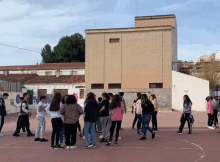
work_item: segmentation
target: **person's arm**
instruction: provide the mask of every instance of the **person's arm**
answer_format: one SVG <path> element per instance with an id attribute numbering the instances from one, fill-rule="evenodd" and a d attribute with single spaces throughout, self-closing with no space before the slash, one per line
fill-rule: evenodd
<path id="1" fill-rule="evenodd" d="M 100 112 L 104 110 L 105 110 L 105 106 L 102 106 L 101 110 L 100 108 Z"/>
<path id="2" fill-rule="evenodd" d="M 124 98 L 123 98 L 124 110 L 126 114 L 126 109 L 127 111 L 126 107 L 126 104 Z"/>
<path id="3" fill-rule="evenodd" d="M 22 111 L 26 112 L 24 113 L 29 113 L 29 110 L 26 109 L 26 103 L 22 103 Z"/>
<path id="4" fill-rule="evenodd" d="M 13 103 L 13 106 L 18 109 L 19 109 L 21 105 L 19 104 L 17 104 L 17 105 Z"/>
<path id="5" fill-rule="evenodd" d="M 49 110 L 50 106 L 49 104 L 46 109 L 46 112 L 50 115 L 51 115 L 51 111 Z"/>
<path id="6" fill-rule="evenodd" d="M 79 115 L 82 115 L 84 113 L 82 108 L 78 103 L 78 109 Z"/>
<path id="7" fill-rule="evenodd" d="M 65 107 L 61 107 L 63 108 L 60 108 L 60 113 L 61 115 L 65 115 Z"/>
<path id="8" fill-rule="evenodd" d="M 126 112 L 124 107 L 124 103 L 122 101 L 121 109 L 122 107 L 122 114 L 124 114 Z"/>

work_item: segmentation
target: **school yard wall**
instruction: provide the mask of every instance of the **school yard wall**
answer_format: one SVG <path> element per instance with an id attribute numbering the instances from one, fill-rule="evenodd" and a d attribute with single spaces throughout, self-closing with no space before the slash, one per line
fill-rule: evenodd
<path id="1" fill-rule="evenodd" d="M 181 73 L 174 71 L 172 71 L 172 105 L 173 109 L 180 110 L 182 111 L 183 107 L 183 97 L 184 95 L 188 95 L 193 103 L 192 108 L 193 111 L 206 111 L 205 106 L 205 99 L 208 95 L 209 97 L 209 81 L 205 80 L 192 76 Z"/>
<path id="2" fill-rule="evenodd" d="M 68 93 L 69 95 L 73 95 L 74 93 L 78 95 L 78 104 L 80 104 L 83 108 L 85 97 L 85 92 L 84 94 L 84 98 L 80 98 L 80 89 L 86 89 L 84 88 L 76 88 L 76 86 L 85 86 L 85 83 L 73 84 L 64 84 L 58 83 L 60 84 L 27 84 L 23 85 L 28 89 L 26 90 L 33 90 L 34 96 L 33 94 L 34 103 L 35 107 L 39 102 L 38 93 L 38 89 L 47 89 L 47 104 L 51 103 L 53 95 L 54 89 L 68 89 Z"/>

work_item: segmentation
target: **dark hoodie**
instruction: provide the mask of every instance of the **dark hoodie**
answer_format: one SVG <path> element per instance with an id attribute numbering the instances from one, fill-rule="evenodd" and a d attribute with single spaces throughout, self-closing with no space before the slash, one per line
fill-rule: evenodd
<path id="1" fill-rule="evenodd" d="M 141 105 L 142 107 L 142 114 L 152 114 L 154 111 L 154 107 L 152 103 L 150 103 L 152 102 L 148 100 L 146 103 Z"/>
<path id="2" fill-rule="evenodd" d="M 85 119 L 83 119 L 87 122 L 96 122 L 98 120 L 99 114 L 99 108 L 97 103 L 93 101 L 86 103 L 86 105 L 84 109 L 85 115 Z"/>
<path id="3" fill-rule="evenodd" d="M 5 116 L 7 114 L 6 111 L 5 102 L 3 98 L 0 98 L 0 115 Z"/>

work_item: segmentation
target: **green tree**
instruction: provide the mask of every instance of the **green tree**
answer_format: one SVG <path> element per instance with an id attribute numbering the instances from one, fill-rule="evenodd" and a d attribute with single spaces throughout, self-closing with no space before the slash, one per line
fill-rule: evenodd
<path id="1" fill-rule="evenodd" d="M 43 62 L 47 63 L 54 62 L 84 62 L 85 60 L 85 40 L 81 34 L 77 33 L 76 34 L 69 36 L 65 36 L 60 39 L 58 43 L 53 49 L 53 51 L 47 47 L 47 49 L 44 47 L 43 51 L 42 49 L 42 54 Z M 47 53 L 45 54 L 43 56 L 43 53 Z M 44 48 L 45 49 L 47 50 L 45 52 Z M 51 56 L 53 57 L 48 57 Z"/>
<path id="2" fill-rule="evenodd" d="M 48 44 L 47 43 L 41 51 L 42 61 L 43 62 L 48 63 L 52 63 L 56 62 L 56 57 L 52 50 L 51 51 L 51 46 Z"/>

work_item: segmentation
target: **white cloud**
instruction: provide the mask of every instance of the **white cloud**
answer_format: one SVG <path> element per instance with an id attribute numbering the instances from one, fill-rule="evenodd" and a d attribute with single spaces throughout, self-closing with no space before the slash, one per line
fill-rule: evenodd
<path id="1" fill-rule="evenodd" d="M 159 8 L 157 8 L 157 10 L 164 11 L 175 10 L 186 6 L 191 4 L 194 0 L 190 0 L 192 1 L 188 1 L 184 3 L 178 3 L 171 5 L 166 6 Z"/>

